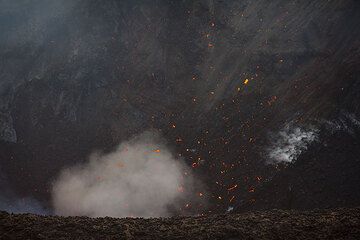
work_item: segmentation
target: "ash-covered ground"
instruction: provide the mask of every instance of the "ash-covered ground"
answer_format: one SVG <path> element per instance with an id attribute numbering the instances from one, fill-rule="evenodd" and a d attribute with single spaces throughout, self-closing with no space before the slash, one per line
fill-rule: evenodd
<path id="1" fill-rule="evenodd" d="M 360 81 L 359 77 L 360 61 L 360 2 L 353 0 L 310 1 L 258 0 L 196 0 L 116 1 L 77 0 L 71 1 L 5 0 L 0 2 L 0 209 L 12 212 L 98 216 L 164 216 L 188 214 L 207 214 L 266 209 L 304 209 L 359 206 L 360 202 Z"/>
<path id="2" fill-rule="evenodd" d="M 0 238 L 9 240 L 16 239 L 124 239 L 150 239 L 195 239 L 233 240 L 248 239 L 321 239 L 360 239 L 360 208 L 349 209 L 317 210 L 300 212 L 296 211 L 277 210 L 237 214 L 166 218 L 143 219 L 139 218 L 108 218 L 41 216 L 26 214 L 11 215 L 5 212 L 0 212 Z"/>

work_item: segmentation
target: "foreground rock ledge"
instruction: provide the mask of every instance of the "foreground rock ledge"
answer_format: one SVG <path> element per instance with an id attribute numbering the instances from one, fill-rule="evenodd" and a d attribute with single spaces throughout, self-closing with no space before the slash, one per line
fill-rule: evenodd
<path id="1" fill-rule="evenodd" d="M 238 214 L 217 215 L 194 217 L 156 218 L 152 219 L 132 218 L 101 218 L 42 216 L 27 214 L 11 214 L 4 212 L 0 212 L 0 239 L 223 239 L 233 240 L 238 239 L 360 239 L 360 208 L 346 209 L 321 210 L 307 211 L 292 211 L 276 210 Z"/>

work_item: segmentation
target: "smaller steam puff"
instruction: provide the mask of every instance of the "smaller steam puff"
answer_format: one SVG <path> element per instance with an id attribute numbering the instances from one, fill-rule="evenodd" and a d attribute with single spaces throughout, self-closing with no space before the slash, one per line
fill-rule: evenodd
<path id="1" fill-rule="evenodd" d="M 309 144 L 317 139 L 318 135 L 318 131 L 314 129 L 305 129 L 298 127 L 285 126 L 279 133 L 272 137 L 272 145 L 266 150 L 268 151 L 269 163 L 282 163 L 280 162 L 290 163 L 296 160 L 299 155 L 305 150 L 306 150 Z"/>

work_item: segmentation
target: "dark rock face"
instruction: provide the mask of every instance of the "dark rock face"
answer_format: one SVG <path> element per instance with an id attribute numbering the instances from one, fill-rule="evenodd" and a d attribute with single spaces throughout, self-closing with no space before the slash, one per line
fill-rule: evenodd
<path id="1" fill-rule="evenodd" d="M 268 144 L 268 131 L 277 131 L 290 122 L 304 126 L 313 125 L 323 129 L 325 120 L 341 119 L 341 112 L 348 112 L 359 118 L 359 71 L 360 3 L 354 0 L 328 1 L 199 1 L 111 1 L 102 2 L 90 0 L 64 1 L 9 1 L 0 2 L 0 96 L 1 170 L 16 193 L 21 196 L 31 195 L 47 203 L 52 181 L 61 168 L 85 161 L 88 155 L 96 149 L 110 150 L 121 141 L 150 128 L 159 129 L 176 153 L 182 154 L 190 165 L 196 162 L 195 174 L 204 181 L 211 196 L 211 211 L 225 211 L 229 205 L 240 205 L 245 209 L 270 207 L 285 208 L 305 208 L 352 205 L 360 204 L 360 197 L 357 188 L 359 169 L 358 130 L 351 137 L 345 132 L 332 135 L 324 130 L 321 142 L 310 147 L 308 152 L 299 156 L 298 162 L 288 167 L 264 164 L 268 157 L 263 150 Z M 322 145 L 328 141 L 331 149 Z M 313 188 L 305 181 L 313 181 Z M 331 183 L 332 189 L 324 188 Z"/>

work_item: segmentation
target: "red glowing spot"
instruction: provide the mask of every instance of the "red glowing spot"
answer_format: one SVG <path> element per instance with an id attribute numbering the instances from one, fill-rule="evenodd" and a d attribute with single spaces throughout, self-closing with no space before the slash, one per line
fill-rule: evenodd
<path id="1" fill-rule="evenodd" d="M 118 162 L 117 164 L 116 162 L 116 167 L 119 168 L 123 168 L 124 166 L 124 164 L 120 162 Z"/>
<path id="2" fill-rule="evenodd" d="M 270 107 L 274 102 L 276 102 L 277 98 L 277 96 L 272 96 L 267 102 Z"/>
<path id="3" fill-rule="evenodd" d="M 192 162 L 192 167 L 195 168 L 199 165 L 195 162 L 193 164 Z"/>
<path id="4" fill-rule="evenodd" d="M 156 149 L 152 152 L 159 153 L 162 151 L 160 149 Z"/>

